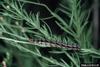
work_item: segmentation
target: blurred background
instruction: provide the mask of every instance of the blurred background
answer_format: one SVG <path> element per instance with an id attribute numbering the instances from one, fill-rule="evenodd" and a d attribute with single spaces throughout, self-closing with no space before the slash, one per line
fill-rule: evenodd
<path id="1" fill-rule="evenodd" d="M 8 46 L 1 38 L 0 41 L 0 62 L 1 64 L 4 59 L 5 57 L 6 59 L 8 55 L 9 57 L 9 53 L 5 52 L 8 51 L 13 55 L 10 55 L 10 61 L 8 65 L 10 67 L 34 67 L 32 66 L 36 67 L 39 67 L 38 62 L 35 62 L 33 60 L 35 60 L 35 61 L 39 59 L 40 59 L 42 58 L 34 59 L 35 57 L 33 59 L 32 55 L 27 53 L 28 54 L 26 54 L 23 52 L 18 52 L 20 51 L 12 46 Z M 91 36 L 93 40 L 92 39 L 93 45 L 96 49 L 100 49 L 100 34 L 99 36 L 100 32 L 100 26 L 99 21 L 100 13 L 99 15 L 100 7 L 100 0 L 81 0 L 81 4 L 83 5 L 83 3 L 87 5 L 84 5 L 84 9 L 90 9 L 91 7 L 91 11 L 90 13 L 88 26 L 90 26 L 91 23 L 92 25 L 92 35 L 94 36 Z M 53 34 L 60 35 L 65 35 L 66 33 L 61 29 L 60 28 L 56 23 L 54 23 L 56 18 L 52 17 L 52 16 L 48 10 L 46 8 L 31 4 L 28 3 L 24 5 L 24 9 L 28 12 L 26 13 L 31 13 L 29 12 L 35 13 L 39 12 L 40 14 L 40 18 L 42 18 L 49 26 Z M 59 4 L 60 3 L 61 3 L 65 5 L 66 5 L 66 1 L 65 3 L 66 0 L 61 1 L 63 0 L 29 0 L 32 1 L 45 4 L 54 12 L 57 12 L 57 8 L 60 7 Z M 40 48 L 41 53 L 46 56 L 51 55 L 47 52 L 53 49 L 47 49 L 42 48 L 41 50 Z M 61 16 L 63 18 L 67 17 L 68 19 L 70 18 L 63 13 L 59 12 L 57 14 Z M 70 59 L 66 59 L 66 56 L 65 55 L 61 54 L 61 55 L 58 56 L 60 57 L 56 57 L 56 56 L 54 57 L 58 60 L 57 58 L 61 57 L 63 55 L 63 59 L 68 60 Z M 0 12 L 3 12 L 3 8 L 4 9 L 0 4 Z M 96 63 L 100 62 L 99 58 L 97 61 L 96 59 Z M 57 66 L 49 66 L 52 67 L 59 67 Z M 13 53 L 12 49 L 13 50 L 15 50 L 13 51 L 17 53 Z M 43 60 L 45 64 L 47 62 Z M 34 62 L 35 63 L 35 65 L 33 64 L 32 63 Z M 25 64 L 25 66 L 21 66 L 24 64 Z M 30 62 L 31 64 L 33 65 L 31 65 L 30 66 Z M 27 55 L 28 56 L 23 56 L 26 55 Z M 21 61 L 19 60 L 22 59 Z M 0 17 L 1 19 L 1 15 Z M 17 54 L 19 55 L 16 55 Z M 53 57 L 53 54 L 52 55 Z M 27 61 L 28 60 L 30 61 Z"/>

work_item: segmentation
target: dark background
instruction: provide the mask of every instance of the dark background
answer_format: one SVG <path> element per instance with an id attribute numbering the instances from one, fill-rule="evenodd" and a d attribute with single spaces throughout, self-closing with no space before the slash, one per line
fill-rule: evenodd
<path id="1" fill-rule="evenodd" d="M 29 14 L 30 11 L 34 12 L 35 14 L 38 11 L 40 12 L 40 16 L 41 18 L 50 17 L 51 16 L 50 13 L 44 8 L 39 6 L 33 5 L 32 4 L 26 4 L 25 8 Z M 57 26 L 56 23 L 54 23 L 54 20 L 56 18 L 48 19 L 48 20 L 45 20 L 47 23 L 50 26 L 51 30 L 52 30 L 53 34 L 62 35 L 63 34 L 63 31 Z M 60 6 L 58 4 L 59 4 L 59 2 L 61 2 L 61 0 L 40 0 L 40 2 L 46 4 L 52 11 L 55 11 L 56 8 Z M 92 4 L 93 4 L 93 0 L 89 0 L 87 2 L 86 8 L 88 8 L 91 7 Z M 5 54 L 0 52 L 0 62 L 3 60 L 4 57 L 6 57 Z M 89 19 L 89 21 L 93 21 L 94 17 L 93 17 L 94 16 L 93 13 L 94 13 L 94 11 L 92 11 Z M 100 47 L 99 43 L 100 44 L 100 39 L 99 39 L 100 38 L 100 35 L 98 35 L 98 38 L 97 39 L 98 39 L 98 44 L 93 44 L 99 47 L 98 48 Z M 4 45 L 3 41 L 0 40 L 0 46 L 2 44 Z M 99 33 L 98 34 L 100 34 L 100 24 L 99 24 L 99 28 L 98 29 L 99 29 Z M 85 0 L 82 0 L 81 3 L 84 3 Z M 0 9 L 3 8 L 0 6 Z M 97 29 L 94 27 L 94 29 L 93 30 Z M 100 7 L 99 7 L 99 10 L 100 10 Z M 100 17 L 100 14 L 99 14 L 99 17 Z M 35 10 L 33 10 L 34 8 Z M 1 12 L 2 10 L 0 10 Z M 4 47 L 6 47 L 4 46 Z M 92 23 L 93 23 L 93 22 Z M 94 35 L 94 34 L 93 34 Z M 93 36 L 94 37 L 94 36 Z M 94 42 L 95 43 L 95 42 Z M 97 47 L 96 47 L 97 48 Z"/>

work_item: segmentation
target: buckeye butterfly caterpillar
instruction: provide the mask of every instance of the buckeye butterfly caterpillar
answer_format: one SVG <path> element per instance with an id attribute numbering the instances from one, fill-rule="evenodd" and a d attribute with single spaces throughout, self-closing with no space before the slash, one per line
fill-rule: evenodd
<path id="1" fill-rule="evenodd" d="M 70 44 L 66 43 L 68 44 L 62 42 L 58 42 L 45 40 L 38 40 L 34 39 L 36 40 L 30 39 L 29 41 L 35 45 L 42 47 L 49 47 L 60 48 L 64 48 L 68 50 L 80 50 L 80 46 L 74 43 L 75 44 Z"/>

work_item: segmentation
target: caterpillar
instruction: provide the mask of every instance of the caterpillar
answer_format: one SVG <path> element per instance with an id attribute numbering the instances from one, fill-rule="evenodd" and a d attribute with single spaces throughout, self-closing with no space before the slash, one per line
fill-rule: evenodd
<path id="1" fill-rule="evenodd" d="M 76 44 L 68 44 L 61 42 L 50 41 L 44 40 L 34 40 L 30 39 L 30 43 L 31 42 L 35 45 L 43 47 L 50 47 L 59 48 L 63 48 L 69 50 L 80 50 L 80 46 Z"/>

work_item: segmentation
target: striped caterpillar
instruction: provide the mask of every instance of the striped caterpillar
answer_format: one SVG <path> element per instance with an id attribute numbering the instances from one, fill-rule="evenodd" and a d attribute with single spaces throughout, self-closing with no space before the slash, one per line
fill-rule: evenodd
<path id="1" fill-rule="evenodd" d="M 34 44 L 35 45 L 43 47 L 51 47 L 60 48 L 64 48 L 68 50 L 80 50 L 80 49 L 79 45 L 75 44 L 71 45 L 73 44 L 66 44 L 62 42 L 57 42 L 44 40 L 34 40 L 30 39 L 30 42 Z"/>

